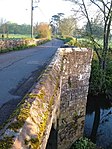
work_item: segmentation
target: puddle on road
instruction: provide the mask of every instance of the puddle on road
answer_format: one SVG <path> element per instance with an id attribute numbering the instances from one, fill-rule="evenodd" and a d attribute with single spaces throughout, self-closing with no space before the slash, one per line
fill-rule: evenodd
<path id="1" fill-rule="evenodd" d="M 96 97 L 90 97 L 88 96 L 87 106 L 86 113 L 85 123 L 84 134 L 87 138 L 89 138 L 95 143 L 99 146 L 103 147 L 105 149 L 112 149 L 112 105 L 110 101 L 102 96 Z"/>

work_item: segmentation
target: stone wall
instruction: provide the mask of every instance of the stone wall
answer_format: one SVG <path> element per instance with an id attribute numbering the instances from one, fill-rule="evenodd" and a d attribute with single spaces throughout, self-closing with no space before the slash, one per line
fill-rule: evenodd
<path id="1" fill-rule="evenodd" d="M 48 67 L 45 71 L 40 78 L 38 82 L 36 82 L 32 88 L 24 98 L 20 104 L 19 104 L 17 109 L 10 118 L 0 131 L 0 149 L 10 149 L 8 148 L 17 149 L 46 149 L 46 144 L 47 144 L 52 125 L 54 123 L 56 128 L 58 125 L 58 149 L 69 149 L 71 143 L 77 139 L 82 136 L 84 125 L 84 118 L 86 106 L 86 100 L 89 83 L 90 70 L 90 66 L 92 55 L 92 51 L 85 49 L 63 49 L 58 49 L 58 50 L 54 58 Z M 56 125 L 57 119 L 59 119 L 59 123 L 60 124 Z"/>
<path id="2" fill-rule="evenodd" d="M 11 49 L 12 50 L 19 47 L 26 46 L 38 45 L 47 40 L 48 39 L 42 38 L 44 39 L 13 39 L 5 40 L 7 39 L 1 40 L 0 41 L 0 51 L 4 52 L 2 51 L 6 49 Z"/>
<path id="3" fill-rule="evenodd" d="M 32 88 L 29 92 L 24 98 L 21 103 L 16 110 L 7 123 L 0 131 L 0 149 L 10 149 L 8 148 L 17 149 L 45 149 L 49 136 L 52 125 L 53 122 L 54 124 L 54 120 L 58 115 L 59 111 L 58 110 L 60 102 L 60 87 L 61 89 L 60 81 L 61 63 L 62 59 L 58 51 L 55 56 L 53 60 L 43 74 L 40 79 Z"/>
<path id="4" fill-rule="evenodd" d="M 79 48 L 71 49 L 67 48 L 69 49 L 61 49 L 61 50 L 63 54 L 63 66 L 62 79 L 61 96 L 60 115 L 59 123 L 58 142 L 58 149 L 69 149 L 72 143 L 78 139 L 79 137 L 83 136 L 84 123 L 86 106 L 87 97 L 89 84 L 89 80 L 91 68 L 92 52 L 92 50 L 88 50 L 84 48 L 80 49 Z"/>

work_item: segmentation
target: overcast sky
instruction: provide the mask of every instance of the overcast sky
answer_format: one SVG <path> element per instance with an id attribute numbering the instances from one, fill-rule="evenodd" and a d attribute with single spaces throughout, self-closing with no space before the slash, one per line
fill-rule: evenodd
<path id="1" fill-rule="evenodd" d="M 4 18 L 7 21 L 16 22 L 14 23 L 22 24 L 27 23 L 25 24 L 30 24 L 31 20 L 30 18 L 31 10 L 31 0 L 0 0 L 0 18 Z M 38 4 L 38 7 L 34 9 L 34 23 L 41 22 L 49 22 L 52 16 L 53 15 L 54 15 L 61 12 L 61 13 L 65 13 L 66 16 L 70 16 L 72 13 L 71 8 L 72 10 L 72 4 L 70 2 L 66 2 L 62 0 L 40 0 L 40 1 L 37 5 L 35 2 L 37 0 L 32 0 L 34 1 L 34 6 L 37 6 Z"/>

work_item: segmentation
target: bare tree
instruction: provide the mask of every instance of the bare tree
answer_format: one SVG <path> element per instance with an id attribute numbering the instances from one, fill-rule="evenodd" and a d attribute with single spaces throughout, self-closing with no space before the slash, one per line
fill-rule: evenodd
<path id="1" fill-rule="evenodd" d="M 90 35 L 89 33 L 88 37 L 90 40 L 97 55 L 99 62 L 99 69 L 101 69 L 101 77 L 100 86 L 102 91 L 103 84 L 105 83 L 106 64 L 107 60 L 107 56 L 110 49 L 109 45 L 109 41 L 110 33 L 112 22 L 112 0 L 64 0 L 66 1 L 70 1 L 74 3 L 75 5 L 74 11 L 75 15 L 78 15 L 78 18 L 83 19 L 81 18 L 85 18 L 87 20 L 90 32 Z M 96 17 L 97 21 L 99 17 L 95 14 L 99 14 L 98 13 L 100 14 L 100 18 L 102 22 L 103 28 L 103 35 L 102 33 L 103 44 L 101 44 L 98 42 L 97 41 L 93 35 L 93 30 L 91 22 L 91 19 Z"/>
<path id="2" fill-rule="evenodd" d="M 59 31 L 60 31 L 62 35 L 66 35 L 73 36 L 74 35 L 74 31 L 76 31 L 77 27 L 76 19 L 75 18 L 71 16 L 72 17 L 65 18 L 60 21 L 59 27 Z"/>
<path id="3" fill-rule="evenodd" d="M 7 38 L 8 36 L 8 21 L 7 23 L 6 19 L 1 18 L 0 21 L 0 26 L 2 30 L 2 34 L 5 35 L 3 34 L 7 34 Z"/>

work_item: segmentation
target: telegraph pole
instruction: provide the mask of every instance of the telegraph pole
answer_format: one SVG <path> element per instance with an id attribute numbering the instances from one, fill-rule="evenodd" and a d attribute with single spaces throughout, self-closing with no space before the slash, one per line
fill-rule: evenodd
<path id="1" fill-rule="evenodd" d="M 34 6 L 34 3 L 40 3 L 39 2 L 41 1 L 39 0 L 38 1 L 36 0 L 35 1 L 35 2 L 33 1 L 35 0 L 32 0 L 31 1 L 31 38 L 33 38 L 33 12 L 34 8 L 38 7 L 38 5 L 36 6 Z"/>
<path id="2" fill-rule="evenodd" d="M 33 38 L 33 8 L 34 10 L 33 4 L 33 0 L 31 0 L 31 38 Z"/>

